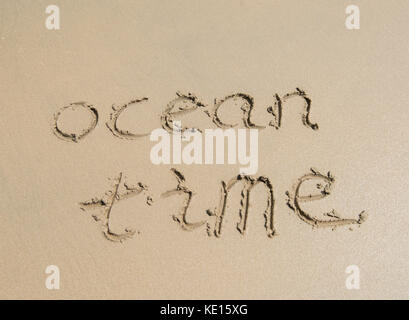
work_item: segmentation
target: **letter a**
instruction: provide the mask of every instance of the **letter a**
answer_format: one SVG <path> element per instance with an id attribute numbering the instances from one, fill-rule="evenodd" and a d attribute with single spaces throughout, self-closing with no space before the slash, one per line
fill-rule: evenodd
<path id="1" fill-rule="evenodd" d="M 51 273 L 46 279 L 45 284 L 46 288 L 50 290 L 58 290 L 60 287 L 60 272 L 58 267 L 54 265 L 48 265 L 45 271 L 46 274 L 50 274 Z"/>
<path id="2" fill-rule="evenodd" d="M 50 14 L 46 19 L 45 24 L 47 29 L 50 30 L 59 30 L 60 28 L 60 20 L 59 7 L 55 5 L 49 5 L 48 7 L 47 5 L 45 12 L 46 14 Z"/>
<path id="3" fill-rule="evenodd" d="M 350 274 L 346 279 L 346 288 L 350 290 L 355 289 L 357 290 L 360 289 L 360 271 L 358 266 L 354 265 L 351 265 L 346 268 L 345 273 Z"/>
<path id="4" fill-rule="evenodd" d="M 345 23 L 346 28 L 350 30 L 356 29 L 360 29 L 360 11 L 358 6 L 354 5 L 348 5 L 346 8 L 346 9 L 345 13 L 348 14 Z"/>

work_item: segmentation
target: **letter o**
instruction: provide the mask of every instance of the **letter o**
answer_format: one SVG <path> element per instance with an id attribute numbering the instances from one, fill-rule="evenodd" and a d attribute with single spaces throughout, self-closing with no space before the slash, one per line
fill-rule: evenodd
<path id="1" fill-rule="evenodd" d="M 98 122 L 98 113 L 96 109 L 91 105 L 89 105 L 85 102 L 77 102 L 61 108 L 54 114 L 53 131 L 56 136 L 61 139 L 67 141 L 74 142 L 78 142 L 93 130 L 96 126 Z M 78 134 L 74 133 L 70 133 L 64 132 L 58 127 L 58 123 L 59 117 L 68 109 L 74 110 L 78 108 L 85 108 L 91 115 L 92 119 L 88 127 L 82 130 L 82 132 Z"/>

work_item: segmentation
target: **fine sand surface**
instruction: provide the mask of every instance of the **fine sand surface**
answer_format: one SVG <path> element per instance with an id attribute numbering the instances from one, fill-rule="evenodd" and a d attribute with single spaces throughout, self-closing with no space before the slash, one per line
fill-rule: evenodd
<path id="1" fill-rule="evenodd" d="M 409 2 L 405 0 L 315 1 L 187 1 L 111 1 L 105 0 L 53 1 L 60 9 L 61 30 L 48 30 L 45 26 L 47 1 L 1 0 L 0 5 L 0 132 L 1 136 L 0 163 L 0 299 L 254 299 L 409 299 L 408 253 L 409 115 L 408 102 Z M 181 120 L 183 128 L 209 129 L 213 128 L 258 129 L 258 174 L 251 176 L 238 176 L 241 164 L 152 164 L 150 132 L 158 127 L 170 131 L 174 120 Z M 359 31 L 345 29 L 345 7 L 356 1 L 361 14 Z M 47 290 L 45 269 L 50 265 L 59 266 L 60 290 Z M 347 267 L 355 264 L 360 269 L 360 290 L 346 289 Z"/>

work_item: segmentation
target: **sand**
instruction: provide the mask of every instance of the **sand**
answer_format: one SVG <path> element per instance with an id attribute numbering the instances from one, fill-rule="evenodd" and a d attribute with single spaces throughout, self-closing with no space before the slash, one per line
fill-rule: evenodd
<path id="1" fill-rule="evenodd" d="M 361 15 L 359 31 L 345 29 L 345 8 L 351 1 L 107 1 L 53 1 L 60 9 L 60 30 L 48 30 L 45 25 L 47 1 L 4 0 L 0 2 L 0 95 L 1 171 L 2 191 L 0 197 L 0 299 L 408 299 L 408 250 L 409 112 L 408 67 L 409 1 L 358 1 Z M 259 130 L 259 161 L 257 174 L 251 177 L 239 175 L 239 165 L 153 164 L 148 156 L 154 143 L 148 138 L 151 131 L 160 127 L 170 131 L 174 120 L 181 120 L 184 128 L 246 128 Z M 59 290 L 46 288 L 46 267 L 56 265 L 61 273 Z M 357 265 L 360 271 L 360 290 L 346 288 L 347 267 Z"/>

